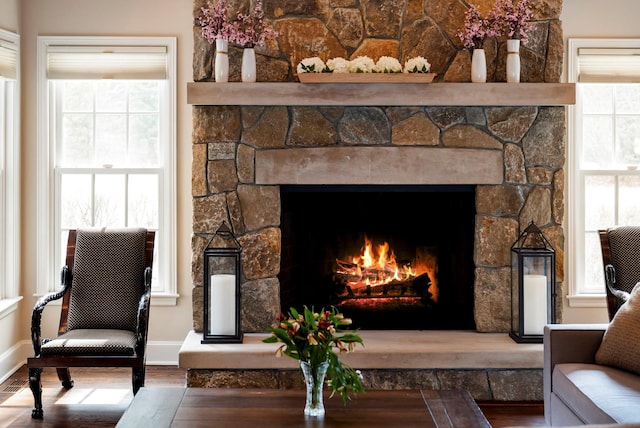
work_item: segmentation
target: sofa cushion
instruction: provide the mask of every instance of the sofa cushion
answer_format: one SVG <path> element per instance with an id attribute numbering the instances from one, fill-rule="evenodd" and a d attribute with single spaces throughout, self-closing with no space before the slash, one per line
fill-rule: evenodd
<path id="1" fill-rule="evenodd" d="M 577 363 L 556 364 L 552 377 L 553 390 L 560 400 L 586 423 L 593 424 L 618 423 L 640 423 L 640 412 L 638 412 L 638 403 L 640 403 L 640 377 L 623 370 L 601 365 Z"/>
<path id="2" fill-rule="evenodd" d="M 633 289 L 629 298 L 620 308 L 607 328 L 599 348 L 595 356 L 596 363 L 620 368 L 640 375 L 640 282 Z"/>

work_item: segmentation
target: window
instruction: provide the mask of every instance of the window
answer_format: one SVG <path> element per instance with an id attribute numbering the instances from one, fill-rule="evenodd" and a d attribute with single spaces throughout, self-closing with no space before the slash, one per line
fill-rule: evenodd
<path id="1" fill-rule="evenodd" d="M 571 39 L 569 43 L 569 81 L 576 82 L 576 105 L 570 109 L 569 194 L 570 213 L 569 222 L 573 250 L 569 252 L 569 263 L 572 274 L 570 302 L 572 306 L 604 306 L 604 277 L 598 230 L 618 225 L 636 225 L 640 223 L 640 40 Z"/>
<path id="2" fill-rule="evenodd" d="M 18 277 L 19 229 L 18 218 L 19 220 L 18 178 L 19 174 L 17 153 L 19 145 L 19 84 L 17 80 L 19 75 L 19 36 L 10 32 L 0 30 L 0 318 L 9 311 L 15 308 L 14 303 L 19 300 Z"/>
<path id="3" fill-rule="evenodd" d="M 39 102 L 41 107 L 39 171 L 43 171 L 39 184 L 39 212 L 51 214 L 41 217 L 39 235 L 50 239 L 38 249 L 49 264 L 42 271 L 41 292 L 49 291 L 58 285 L 55 280 L 64 261 L 68 230 L 80 227 L 143 227 L 156 231 L 152 292 L 154 304 L 172 304 L 176 299 L 175 259 L 175 38 L 81 38 L 39 37 L 40 81 Z"/>

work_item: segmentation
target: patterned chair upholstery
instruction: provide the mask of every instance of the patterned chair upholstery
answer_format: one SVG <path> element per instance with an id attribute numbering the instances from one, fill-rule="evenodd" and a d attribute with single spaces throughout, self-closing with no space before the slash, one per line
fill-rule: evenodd
<path id="1" fill-rule="evenodd" d="M 131 367 L 134 394 L 144 385 L 145 369 L 145 358 L 151 285 L 151 267 L 153 262 L 154 232 L 139 228 L 121 228 L 117 229 L 78 229 L 69 232 L 66 264 L 62 270 L 62 287 L 60 291 L 42 297 L 33 308 L 31 333 L 35 356 L 28 359 L 29 384 L 34 396 L 35 406 L 31 417 L 38 419 L 43 418 L 42 402 L 41 373 L 44 367 L 56 367 L 59 379 L 67 390 L 73 386 L 68 367 Z M 41 338 L 41 317 L 47 302 L 62 298 L 62 308 L 58 336 L 51 340 Z"/>
<path id="2" fill-rule="evenodd" d="M 632 289 L 640 280 L 640 226 L 622 226 L 599 231 L 603 260 L 607 298 L 608 313 L 611 321 L 620 307 L 627 299 Z"/>

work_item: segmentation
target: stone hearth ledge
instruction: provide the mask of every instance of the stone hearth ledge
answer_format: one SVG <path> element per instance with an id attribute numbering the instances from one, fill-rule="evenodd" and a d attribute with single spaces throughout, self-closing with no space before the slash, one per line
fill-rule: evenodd
<path id="1" fill-rule="evenodd" d="M 506 333 L 482 333 L 470 331 L 360 331 L 365 347 L 358 346 L 354 352 L 342 355 L 341 358 L 352 367 L 360 369 L 541 369 L 543 365 L 543 344 L 517 344 Z M 297 361 L 288 357 L 276 358 L 274 354 L 280 344 L 266 344 L 261 341 L 269 334 L 253 333 L 245 334 L 242 344 L 201 344 L 202 334 L 191 331 L 187 336 L 179 352 L 179 367 L 190 369 L 298 369 Z"/>

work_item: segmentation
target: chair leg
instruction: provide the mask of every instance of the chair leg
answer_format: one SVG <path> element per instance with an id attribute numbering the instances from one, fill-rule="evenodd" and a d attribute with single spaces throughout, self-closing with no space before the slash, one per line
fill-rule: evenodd
<path id="1" fill-rule="evenodd" d="M 33 419 L 43 419 L 42 396 L 42 391 L 41 378 L 42 368 L 29 368 L 28 371 L 29 382 L 29 386 L 33 394 L 34 398 L 34 408 L 31 415 Z"/>
<path id="2" fill-rule="evenodd" d="M 57 374 L 59 379 L 62 383 L 62 385 L 65 389 L 69 390 L 70 389 L 74 386 L 74 382 L 71 378 L 70 372 L 69 368 L 56 368 Z"/>
<path id="3" fill-rule="evenodd" d="M 141 366 L 132 368 L 132 376 L 133 394 L 135 395 L 142 386 L 143 388 L 145 381 L 145 365 Z"/>

